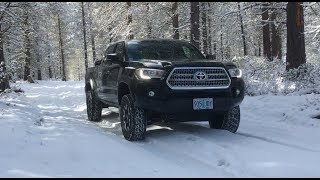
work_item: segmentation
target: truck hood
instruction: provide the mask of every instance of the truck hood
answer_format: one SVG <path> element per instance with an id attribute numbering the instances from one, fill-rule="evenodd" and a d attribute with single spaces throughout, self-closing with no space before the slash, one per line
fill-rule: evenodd
<path id="1" fill-rule="evenodd" d="M 220 62 L 206 59 L 188 60 L 190 59 L 176 61 L 172 61 L 156 60 L 151 60 L 141 59 L 143 60 L 129 62 L 131 65 L 138 68 L 142 67 L 149 68 L 164 69 L 176 67 L 213 67 L 211 66 L 218 67 L 224 67 L 227 65 L 229 66 L 230 63 L 225 64 L 225 63 Z"/>

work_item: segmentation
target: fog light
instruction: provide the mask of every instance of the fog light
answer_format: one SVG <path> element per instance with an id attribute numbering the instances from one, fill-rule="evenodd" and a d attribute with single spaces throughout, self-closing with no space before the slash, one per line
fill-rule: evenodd
<path id="1" fill-rule="evenodd" d="M 152 97 L 153 96 L 156 94 L 152 91 L 150 91 L 149 90 L 148 95 Z"/>
<path id="2" fill-rule="evenodd" d="M 236 95 L 238 96 L 240 94 L 240 90 L 238 89 L 236 89 Z"/>

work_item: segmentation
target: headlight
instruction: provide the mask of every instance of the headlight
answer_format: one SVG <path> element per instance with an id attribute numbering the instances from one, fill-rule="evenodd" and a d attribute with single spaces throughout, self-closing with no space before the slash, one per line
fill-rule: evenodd
<path id="1" fill-rule="evenodd" d="M 157 78 L 161 78 L 164 73 L 164 70 L 155 69 L 139 68 L 140 69 L 136 69 L 135 72 L 138 77 L 142 79 L 148 79 Z"/>
<path id="2" fill-rule="evenodd" d="M 242 73 L 241 69 L 235 68 L 231 69 L 228 70 L 231 76 L 231 77 L 235 77 L 240 78 L 242 77 Z"/>

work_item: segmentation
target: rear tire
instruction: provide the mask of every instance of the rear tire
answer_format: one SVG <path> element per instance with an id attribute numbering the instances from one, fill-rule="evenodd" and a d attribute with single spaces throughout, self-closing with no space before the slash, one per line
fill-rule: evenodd
<path id="1" fill-rule="evenodd" d="M 102 105 L 102 104 L 98 98 L 96 96 L 95 92 L 92 90 L 90 90 L 86 92 L 86 98 L 87 110 L 88 120 L 90 121 L 97 122 L 101 121 Z"/>
<path id="2" fill-rule="evenodd" d="M 133 97 L 129 94 L 128 94 L 122 97 L 120 108 L 120 117 L 122 132 L 126 140 L 131 141 L 143 140 L 145 138 L 146 126 L 146 118 L 145 111 L 142 109 L 134 105 L 134 101 Z"/>
<path id="3" fill-rule="evenodd" d="M 227 130 L 233 133 L 235 133 L 237 130 L 239 126 L 240 122 L 240 108 L 241 107 L 237 106 L 228 111 L 228 112 L 220 114 L 217 114 L 215 119 L 214 120 L 210 120 L 209 123 L 210 128 L 218 129 L 222 129 Z"/>

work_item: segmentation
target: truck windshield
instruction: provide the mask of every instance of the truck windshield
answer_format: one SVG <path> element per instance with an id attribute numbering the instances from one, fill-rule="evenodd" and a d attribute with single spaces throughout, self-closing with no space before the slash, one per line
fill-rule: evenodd
<path id="1" fill-rule="evenodd" d="M 143 59 L 160 60 L 173 60 L 171 61 L 180 60 L 188 60 L 205 59 L 205 58 L 202 54 L 197 48 L 190 44 L 186 42 L 177 41 L 173 41 L 149 40 L 140 41 L 138 40 L 128 41 L 128 60 L 131 61 Z"/>

